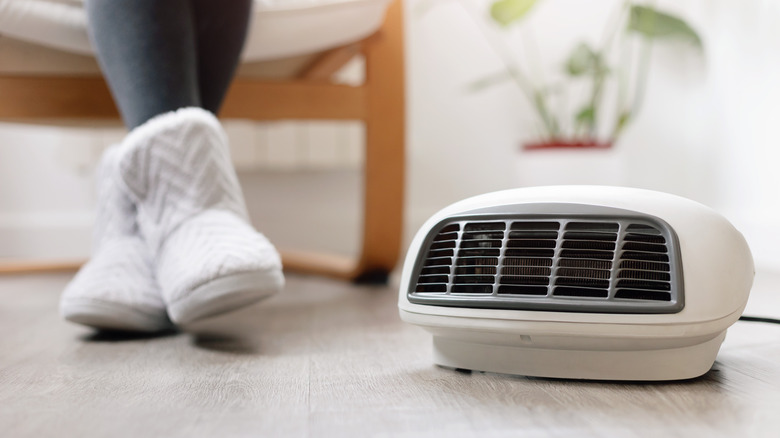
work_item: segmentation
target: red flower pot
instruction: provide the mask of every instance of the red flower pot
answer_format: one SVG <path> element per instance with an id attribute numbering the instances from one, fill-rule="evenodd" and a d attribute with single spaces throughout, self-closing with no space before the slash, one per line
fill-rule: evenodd
<path id="1" fill-rule="evenodd" d="M 612 142 L 603 142 L 596 140 L 575 140 L 553 139 L 541 141 L 542 142 L 527 143 L 522 146 L 522 149 L 527 150 L 565 149 L 607 149 L 612 147 Z"/>

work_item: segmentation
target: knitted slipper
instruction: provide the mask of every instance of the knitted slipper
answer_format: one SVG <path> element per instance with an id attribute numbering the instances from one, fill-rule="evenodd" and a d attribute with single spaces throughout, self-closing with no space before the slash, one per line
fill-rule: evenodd
<path id="1" fill-rule="evenodd" d="M 96 172 L 96 180 L 98 188 L 98 206 L 93 235 L 93 257 L 81 269 L 66 287 L 60 299 L 60 313 L 66 320 L 100 329 L 154 332 L 171 328 L 172 324 L 167 315 L 166 308 L 154 278 L 149 251 L 139 235 L 135 219 L 135 208 L 129 198 L 120 191 L 114 179 L 117 171 L 117 148 L 113 147 L 105 152 Z"/>
<path id="2" fill-rule="evenodd" d="M 186 108 L 155 117 L 132 131 L 121 145 L 118 178 L 138 207 L 138 221 L 141 233 L 154 256 L 157 279 L 171 319 L 178 324 L 184 324 L 237 309 L 280 291 L 284 282 L 279 255 L 269 241 L 250 226 L 242 193 L 229 153 L 226 134 L 213 114 L 198 108 Z"/>

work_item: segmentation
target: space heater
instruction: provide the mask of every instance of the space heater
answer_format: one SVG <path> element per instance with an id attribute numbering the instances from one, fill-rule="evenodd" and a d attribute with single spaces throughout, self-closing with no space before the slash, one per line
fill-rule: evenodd
<path id="1" fill-rule="evenodd" d="M 752 256 L 743 236 L 722 216 L 701 204 L 677 196 L 639 189 L 591 186 L 552 186 L 501 191 L 471 198 L 442 209 L 424 224 L 412 242 L 403 269 L 399 298 L 400 316 L 406 322 L 420 326 L 433 335 L 434 363 L 446 367 L 530 376 L 579 379 L 649 381 L 687 379 L 705 374 L 712 366 L 728 327 L 738 320 L 746 304 L 754 273 Z"/>

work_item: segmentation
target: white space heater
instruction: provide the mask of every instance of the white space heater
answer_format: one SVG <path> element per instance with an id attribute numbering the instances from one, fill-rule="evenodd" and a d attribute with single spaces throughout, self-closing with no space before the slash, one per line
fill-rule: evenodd
<path id="1" fill-rule="evenodd" d="M 404 321 L 423 327 L 433 335 L 434 362 L 445 367 L 541 377 L 610 380 L 672 380 L 692 378 L 706 373 L 712 366 L 728 327 L 738 320 L 746 304 L 754 273 L 751 253 L 743 237 L 723 216 L 700 204 L 681 197 L 639 189 L 590 186 L 553 186 L 502 191 L 470 198 L 443 209 L 425 223 L 412 242 L 403 269 L 399 300 L 400 315 Z"/>

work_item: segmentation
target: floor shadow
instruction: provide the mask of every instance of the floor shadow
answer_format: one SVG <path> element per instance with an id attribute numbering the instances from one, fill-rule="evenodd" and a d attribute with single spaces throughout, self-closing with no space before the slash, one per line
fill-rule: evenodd
<path id="1" fill-rule="evenodd" d="M 211 351 L 241 355 L 257 355 L 261 354 L 261 349 L 256 340 L 251 338 L 232 334 L 220 333 L 202 332 L 200 333 L 192 333 L 192 344 L 196 347 Z"/>
<path id="2" fill-rule="evenodd" d="M 561 383 L 583 387 L 604 385 L 619 386 L 643 386 L 652 387 L 701 385 L 706 386 L 718 385 L 722 383 L 722 376 L 720 370 L 715 367 L 719 364 L 716 361 L 715 366 L 701 376 L 686 379 L 659 381 L 606 380 L 541 377 L 527 376 L 488 372 L 436 365 L 436 368 L 457 374 L 468 375 L 491 375 L 503 379 L 521 381 L 531 381 L 555 383 Z"/>
<path id="3" fill-rule="evenodd" d="M 653 381 L 639 380 L 609 380 L 587 379 L 552 378 L 544 377 L 520 376 L 497 374 L 506 378 L 515 379 L 520 379 L 535 380 L 543 382 L 559 382 L 582 387 L 605 385 L 617 387 L 621 386 L 626 387 L 656 387 L 689 386 L 695 385 L 704 386 L 710 386 L 720 384 L 719 374 L 719 370 L 711 370 L 701 376 L 686 379 Z"/>
<path id="4" fill-rule="evenodd" d="M 176 328 L 162 331 L 150 333 L 108 330 L 99 330 L 85 335 L 81 337 L 81 340 L 87 342 L 104 342 L 108 343 L 125 342 L 156 339 L 166 338 L 178 335 L 180 332 Z"/>

